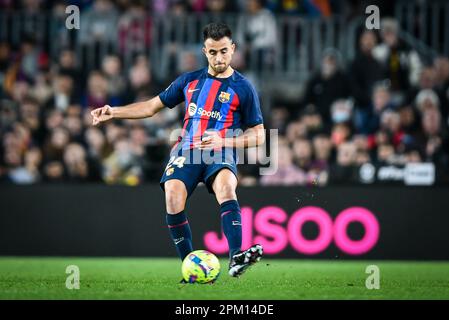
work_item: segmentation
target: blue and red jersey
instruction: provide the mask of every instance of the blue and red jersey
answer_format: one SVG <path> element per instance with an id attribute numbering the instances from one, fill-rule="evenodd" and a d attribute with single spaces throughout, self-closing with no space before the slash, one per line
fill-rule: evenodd
<path id="1" fill-rule="evenodd" d="M 181 137 L 175 147 L 180 143 L 183 150 L 193 148 L 193 143 L 200 140 L 206 130 L 216 130 L 224 137 L 228 129 L 243 129 L 264 123 L 256 90 L 246 78 L 235 70 L 229 78 L 218 78 L 208 74 L 208 68 L 199 70 L 181 75 L 163 92 L 159 96 L 163 104 L 169 108 L 172 108 L 184 101 L 185 113 Z"/>

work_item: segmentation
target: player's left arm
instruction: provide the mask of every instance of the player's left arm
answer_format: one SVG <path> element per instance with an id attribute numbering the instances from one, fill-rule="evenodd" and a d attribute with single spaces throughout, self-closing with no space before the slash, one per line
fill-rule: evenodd
<path id="1" fill-rule="evenodd" d="M 231 148 L 244 148 L 255 147 L 261 145 L 265 143 L 265 130 L 263 124 L 259 124 L 244 131 L 242 135 L 235 137 L 223 138 L 223 146 Z"/>
<path id="2" fill-rule="evenodd" d="M 227 148 L 246 148 L 255 147 L 261 145 L 265 142 L 265 130 L 263 124 L 259 124 L 247 129 L 246 129 L 242 135 L 235 137 L 221 137 L 219 133 L 215 131 L 207 131 L 207 137 L 204 137 L 201 142 L 198 142 L 196 146 L 200 149 L 210 149 L 226 147 Z"/>

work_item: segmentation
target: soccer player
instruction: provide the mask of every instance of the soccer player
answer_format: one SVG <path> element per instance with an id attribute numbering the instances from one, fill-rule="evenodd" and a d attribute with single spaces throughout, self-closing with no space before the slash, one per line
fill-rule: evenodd
<path id="1" fill-rule="evenodd" d="M 204 182 L 210 193 L 214 194 L 219 205 L 223 232 L 228 240 L 230 261 L 229 268 L 229 275 L 236 277 L 242 274 L 250 266 L 261 259 L 263 247 L 257 244 L 244 251 L 241 250 L 242 232 L 240 209 L 236 194 L 237 180 L 237 163 L 238 159 L 236 149 L 254 147 L 264 143 L 265 137 L 263 121 L 258 96 L 252 84 L 243 76 L 230 66 L 235 49 L 230 28 L 224 23 L 211 23 L 203 29 L 204 44 L 203 51 L 208 61 L 208 67 L 179 76 L 166 90 L 148 101 L 134 103 L 123 107 L 112 107 L 108 105 L 92 110 L 93 125 L 112 119 L 139 119 L 153 116 L 165 107 L 173 108 L 184 101 L 185 114 L 182 132 L 171 151 L 170 158 L 163 174 L 160 184 L 165 193 L 167 215 L 166 220 L 171 236 L 182 261 L 193 250 L 191 230 L 184 208 L 187 200 L 199 182 Z M 207 151 L 213 161 L 205 161 L 204 156 Z M 235 134 L 232 129 L 240 129 L 241 134 Z"/>

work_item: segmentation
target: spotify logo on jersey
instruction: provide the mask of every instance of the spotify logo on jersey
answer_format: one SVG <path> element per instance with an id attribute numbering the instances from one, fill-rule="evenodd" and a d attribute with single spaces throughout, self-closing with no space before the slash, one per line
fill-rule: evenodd
<path id="1" fill-rule="evenodd" d="M 197 105 L 194 103 L 190 103 L 188 107 L 188 112 L 190 116 L 194 116 L 197 110 Z"/>
<path id="2" fill-rule="evenodd" d="M 203 107 L 198 108 L 198 106 L 194 103 L 193 102 L 189 104 L 188 109 L 188 114 L 192 117 L 196 115 L 196 114 L 200 116 L 201 117 L 207 117 L 219 120 L 223 120 L 223 115 L 221 115 L 220 111 L 210 111 L 203 109 Z"/>

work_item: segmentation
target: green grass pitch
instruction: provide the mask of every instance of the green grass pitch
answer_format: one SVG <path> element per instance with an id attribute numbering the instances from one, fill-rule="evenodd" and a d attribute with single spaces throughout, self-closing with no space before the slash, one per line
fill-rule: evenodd
<path id="1" fill-rule="evenodd" d="M 181 278 L 180 263 L 177 259 L 147 258 L 25 258 L 4 257 L 0 259 L 0 299 L 179 299 L 183 300 L 192 299 L 260 299 L 264 300 L 289 299 L 449 299 L 449 262 L 351 261 L 282 260 L 264 259 L 250 269 L 240 278 L 232 278 L 227 275 L 227 261 L 221 260 L 223 270 L 216 283 L 203 285 L 197 284 L 182 285 L 178 283 Z M 68 265 L 77 265 L 80 270 L 80 290 L 68 290 L 65 286 L 67 276 L 65 272 Z M 365 280 L 370 275 L 365 273 L 366 266 L 376 264 L 380 269 L 380 289 L 368 290 L 365 286 Z"/>

